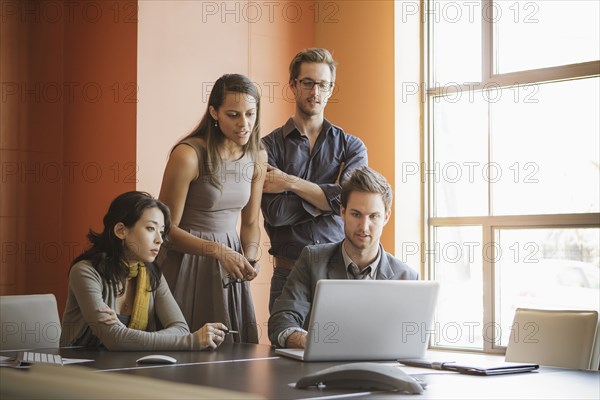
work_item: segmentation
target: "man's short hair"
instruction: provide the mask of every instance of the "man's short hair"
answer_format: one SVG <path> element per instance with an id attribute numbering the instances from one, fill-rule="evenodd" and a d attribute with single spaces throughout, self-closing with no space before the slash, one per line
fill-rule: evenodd
<path id="1" fill-rule="evenodd" d="M 294 57 L 289 66 L 290 82 L 294 81 L 299 75 L 302 62 L 303 63 L 323 63 L 328 64 L 331 72 L 331 82 L 335 82 L 336 74 L 336 66 L 337 64 L 328 50 L 323 48 L 310 48 L 301 51 Z"/>
<path id="2" fill-rule="evenodd" d="M 363 166 L 352 171 L 348 177 L 342 182 L 341 205 L 346 209 L 348 198 L 352 192 L 363 192 L 380 194 L 384 204 L 386 212 L 391 208 L 392 200 L 393 196 L 391 187 L 384 176 L 367 166 Z"/>

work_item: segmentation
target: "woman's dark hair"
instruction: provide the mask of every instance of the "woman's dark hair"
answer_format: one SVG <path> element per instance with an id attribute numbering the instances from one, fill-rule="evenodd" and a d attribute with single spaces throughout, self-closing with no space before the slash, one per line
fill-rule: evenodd
<path id="1" fill-rule="evenodd" d="M 218 178 L 218 172 L 221 166 L 222 162 L 219 152 L 219 147 L 224 142 L 225 137 L 211 116 L 209 110 L 211 105 L 217 112 L 224 102 L 226 94 L 233 93 L 250 97 L 249 100 L 256 104 L 256 120 L 248 142 L 243 147 L 244 156 L 248 152 L 251 156 L 252 160 L 256 160 L 258 152 L 261 148 L 260 135 L 260 94 L 256 85 L 243 75 L 237 74 L 225 74 L 216 81 L 212 89 L 210 94 L 206 111 L 197 127 L 188 135 L 184 139 L 195 137 L 204 138 L 206 145 L 206 157 L 204 164 L 200 167 L 203 169 L 202 173 L 210 183 L 219 188 L 223 187 Z"/>
<path id="2" fill-rule="evenodd" d="M 100 275 L 104 279 L 109 283 L 116 285 L 119 295 L 123 294 L 128 270 L 124 247 L 121 239 L 114 234 L 114 226 L 120 222 L 131 229 L 142 216 L 145 210 L 151 208 L 158 208 L 163 213 L 165 225 L 164 236 L 168 234 L 171 226 L 170 209 L 163 203 L 146 192 L 130 191 L 120 195 L 112 201 L 103 220 L 104 229 L 99 233 L 90 230 L 87 236 L 92 246 L 72 261 L 71 266 L 82 260 L 89 260 Z M 151 291 L 156 290 L 160 282 L 162 272 L 152 263 L 146 264 L 150 278 Z"/>

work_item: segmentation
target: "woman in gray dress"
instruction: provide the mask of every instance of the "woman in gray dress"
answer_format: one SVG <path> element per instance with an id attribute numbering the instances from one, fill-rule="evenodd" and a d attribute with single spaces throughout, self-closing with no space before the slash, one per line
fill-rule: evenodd
<path id="1" fill-rule="evenodd" d="M 257 88 L 245 75 L 227 74 L 216 81 L 210 95 L 207 110 L 196 129 L 177 144 L 171 152 L 164 174 L 159 198 L 171 208 L 173 228 L 157 260 L 190 328 L 194 330 L 209 321 L 219 321 L 240 334 L 227 335 L 227 341 L 258 343 L 258 336 L 253 304 L 248 282 L 256 277 L 258 270 L 257 260 L 260 238 L 259 214 L 263 183 L 266 175 L 267 156 L 260 143 L 259 128 L 260 95 Z M 240 214 L 241 220 L 239 236 L 237 229 Z"/>

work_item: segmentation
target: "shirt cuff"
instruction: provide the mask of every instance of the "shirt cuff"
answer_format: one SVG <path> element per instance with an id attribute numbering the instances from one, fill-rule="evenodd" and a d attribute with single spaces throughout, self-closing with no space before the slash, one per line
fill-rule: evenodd
<path id="1" fill-rule="evenodd" d="M 338 184 L 319 184 L 318 186 L 322 189 L 333 213 L 339 215 L 340 213 L 341 191 L 341 186 Z"/>
<path id="2" fill-rule="evenodd" d="M 307 331 L 301 328 L 297 327 L 290 327 L 281 332 L 278 337 L 278 342 L 280 346 L 280 347 L 285 348 L 287 340 L 292 333 L 296 332 L 300 332 L 306 335 Z"/>
<path id="3" fill-rule="evenodd" d="M 324 214 L 324 212 L 307 201 L 303 200 L 302 201 L 302 205 L 305 211 L 309 213 L 312 217 L 317 217 Z"/>

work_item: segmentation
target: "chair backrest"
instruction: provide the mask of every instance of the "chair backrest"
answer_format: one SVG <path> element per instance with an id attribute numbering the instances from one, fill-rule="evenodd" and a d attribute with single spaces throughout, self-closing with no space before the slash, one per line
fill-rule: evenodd
<path id="1" fill-rule="evenodd" d="M 59 347 L 61 328 L 56 299 L 53 294 L 42 294 L 40 295 L 26 295 L 0 296 L 0 320 L 1 326 L 0 349 L 6 350 L 45 348 L 55 348 Z"/>
<path id="2" fill-rule="evenodd" d="M 600 346 L 598 312 L 585 310 L 542 310 L 518 308 L 516 311 L 511 333 L 506 351 L 505 360 L 513 362 L 529 362 L 543 365 L 579 369 L 598 369 Z"/>

